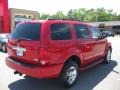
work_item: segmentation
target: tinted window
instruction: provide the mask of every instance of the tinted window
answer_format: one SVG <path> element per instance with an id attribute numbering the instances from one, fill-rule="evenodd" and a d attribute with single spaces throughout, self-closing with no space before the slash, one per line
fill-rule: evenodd
<path id="1" fill-rule="evenodd" d="M 74 28 L 76 32 L 76 37 L 79 39 L 84 38 L 88 39 L 86 38 L 90 38 L 90 36 L 87 26 L 78 24 L 76 24 L 75 23 Z"/>
<path id="2" fill-rule="evenodd" d="M 93 35 L 93 38 L 100 38 L 101 37 L 101 33 L 100 30 L 99 30 L 95 28 L 91 28 L 91 31 Z"/>
<path id="3" fill-rule="evenodd" d="M 70 28 L 69 24 L 65 24 L 57 23 L 56 24 L 52 24 L 51 27 L 51 39 L 54 40 L 70 40 L 71 39 L 71 35 Z"/>
<path id="4" fill-rule="evenodd" d="M 18 24 L 15 29 L 12 33 L 10 37 L 10 38 L 15 39 L 19 39 L 23 38 L 27 39 L 36 40 L 36 41 L 41 39 L 40 38 L 41 24 L 39 23 L 25 23 L 23 24 Z"/>

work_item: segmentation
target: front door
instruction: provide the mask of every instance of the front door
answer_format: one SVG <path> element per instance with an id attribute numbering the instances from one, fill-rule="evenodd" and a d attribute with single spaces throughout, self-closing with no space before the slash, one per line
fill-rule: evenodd
<path id="1" fill-rule="evenodd" d="M 103 57 L 105 49 L 106 43 L 106 39 L 103 39 L 101 34 L 100 30 L 92 27 L 90 29 L 93 37 L 92 37 L 94 41 L 94 55 L 95 59 L 100 59 L 98 58 Z"/>

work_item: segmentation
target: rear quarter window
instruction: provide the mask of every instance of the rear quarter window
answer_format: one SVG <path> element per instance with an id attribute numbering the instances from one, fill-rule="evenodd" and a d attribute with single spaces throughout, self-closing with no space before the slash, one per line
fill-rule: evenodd
<path id="1" fill-rule="evenodd" d="M 59 23 L 54 23 L 56 24 L 51 24 L 51 39 L 54 40 L 68 40 L 72 39 L 70 28 L 70 25 L 69 24 Z"/>

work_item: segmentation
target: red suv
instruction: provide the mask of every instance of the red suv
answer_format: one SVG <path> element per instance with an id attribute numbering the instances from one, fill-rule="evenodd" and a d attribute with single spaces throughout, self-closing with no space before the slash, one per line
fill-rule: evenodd
<path id="1" fill-rule="evenodd" d="M 97 64 L 103 62 L 107 63 L 109 62 L 111 58 L 111 54 L 112 50 L 111 45 L 107 40 L 103 38 L 100 31 L 94 27 L 81 22 L 66 20 L 46 20 L 42 21 L 34 21 L 22 23 L 18 24 L 14 30 L 11 34 L 9 38 L 8 45 L 7 44 L 8 52 L 9 56 L 6 59 L 6 64 L 11 68 L 15 70 L 14 74 L 26 74 L 27 76 L 31 76 L 37 78 L 55 78 L 59 77 L 66 87 L 71 87 L 75 82 L 78 76 L 80 70 L 84 70 Z"/>

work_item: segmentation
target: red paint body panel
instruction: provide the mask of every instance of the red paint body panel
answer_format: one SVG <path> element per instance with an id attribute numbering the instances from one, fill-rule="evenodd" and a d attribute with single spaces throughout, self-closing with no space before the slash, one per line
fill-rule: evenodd
<path id="1" fill-rule="evenodd" d="M 34 41 L 26 41 L 28 42 L 24 41 L 21 41 L 19 44 L 19 46 L 26 49 L 26 52 L 22 53 L 25 55 L 23 56 L 16 56 L 16 51 L 11 49 L 13 48 L 12 47 L 17 45 L 14 40 L 10 41 L 12 40 L 9 40 L 8 50 L 8 54 L 12 57 L 18 60 L 23 61 L 27 63 L 28 62 L 31 64 L 35 64 L 39 63 L 36 61 L 35 63 L 33 59 L 36 58 L 38 58 L 38 51 L 40 47 L 40 42 Z"/>
<path id="2" fill-rule="evenodd" d="M 89 64 L 95 62 L 97 59 L 99 64 L 99 59 L 103 58 L 105 55 L 110 44 L 109 45 L 106 39 L 104 39 L 96 40 L 92 38 L 92 34 L 90 32 L 90 38 L 88 39 L 76 39 L 76 35 L 75 31 L 73 27 L 74 24 L 80 24 L 84 25 L 89 26 L 89 25 L 79 22 L 74 21 L 60 20 L 54 20 L 48 21 L 50 20 L 42 22 L 41 21 L 38 23 L 42 23 L 40 39 L 40 41 L 21 41 L 19 44 L 20 47 L 26 48 L 26 51 L 22 57 L 16 56 L 16 50 L 13 50 L 12 47 L 17 45 L 15 40 L 9 39 L 8 47 L 8 51 L 9 57 L 17 62 L 21 61 L 21 62 L 34 65 L 39 65 L 39 67 L 35 68 L 30 68 L 26 66 L 17 64 L 17 63 L 10 61 L 7 57 L 6 61 L 7 65 L 17 71 L 25 74 L 29 76 L 31 76 L 39 78 L 58 77 L 59 76 L 66 61 L 72 56 L 76 56 L 79 58 L 80 62 L 80 70 L 84 70 L 85 68 L 82 67 L 87 66 L 87 68 Z M 70 30 L 72 38 L 71 40 L 51 40 L 51 31 L 50 26 L 55 23 L 66 23 L 70 25 Z M 47 64 L 42 66 L 41 64 L 44 64 L 44 62 L 47 62 Z M 33 22 L 28 22 L 31 23 L 35 23 Z M 24 24 L 23 22 L 22 24 Z M 95 65 L 94 63 L 93 65 Z M 36 74 L 33 74 L 34 73 Z"/>
<path id="3" fill-rule="evenodd" d="M 38 66 L 34 67 L 31 68 L 23 65 L 17 62 L 13 61 L 10 60 L 10 58 L 6 58 L 6 64 L 13 69 L 15 69 L 17 71 L 21 72 L 23 74 L 27 74 L 25 75 L 31 76 L 37 78 L 54 78 L 59 76 L 57 75 L 59 75 L 61 70 L 63 66 L 63 64 L 56 65 L 43 67 Z"/>
<path id="4" fill-rule="evenodd" d="M 9 16 L 8 4 L 8 0 L 0 0 L 0 15 L 1 21 L 0 22 L 2 25 L 2 33 L 9 33 L 10 31 L 9 32 L 10 27 Z"/>

